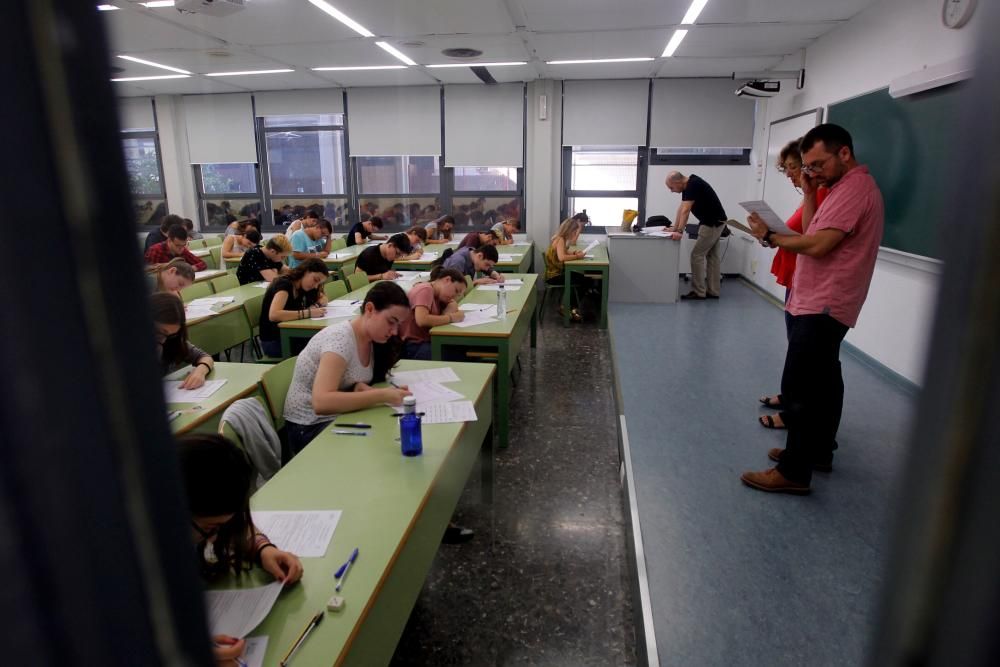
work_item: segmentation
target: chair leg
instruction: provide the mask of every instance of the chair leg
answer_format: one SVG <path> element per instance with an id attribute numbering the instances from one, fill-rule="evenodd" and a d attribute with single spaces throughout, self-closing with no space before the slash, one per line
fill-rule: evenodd
<path id="1" fill-rule="evenodd" d="M 539 325 L 543 324 L 546 304 L 549 291 L 547 287 L 543 291 L 543 296 L 539 305 L 538 322 Z"/>

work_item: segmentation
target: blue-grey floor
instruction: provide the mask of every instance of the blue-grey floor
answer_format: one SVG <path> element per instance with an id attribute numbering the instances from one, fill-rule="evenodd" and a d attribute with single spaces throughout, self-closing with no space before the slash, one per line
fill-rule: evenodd
<path id="1" fill-rule="evenodd" d="M 783 431 L 766 431 L 755 422 L 764 411 L 756 401 L 760 395 L 777 392 L 785 349 L 783 313 L 741 281 L 725 280 L 721 300 L 661 305 L 610 304 L 611 335 L 618 381 L 627 422 L 658 651 L 661 665 L 731 666 L 736 665 L 861 665 L 871 643 L 894 503 L 894 486 L 902 461 L 914 398 L 842 351 L 846 396 L 833 473 L 813 475 L 813 495 L 802 497 L 761 493 L 740 484 L 740 472 L 768 468 L 767 449 L 784 445 Z"/>

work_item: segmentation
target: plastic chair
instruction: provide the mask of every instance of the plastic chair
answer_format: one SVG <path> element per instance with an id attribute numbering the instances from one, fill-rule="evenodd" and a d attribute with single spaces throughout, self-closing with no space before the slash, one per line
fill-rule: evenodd
<path id="1" fill-rule="evenodd" d="M 188 245 L 189 249 L 202 249 L 207 247 L 206 243 L 204 239 L 191 239 Z"/>
<path id="2" fill-rule="evenodd" d="M 239 282 L 236 276 L 231 274 L 228 274 L 211 280 L 210 282 L 216 294 L 217 293 L 238 287 L 239 287 Z"/>
<path id="3" fill-rule="evenodd" d="M 210 296 L 214 293 L 212 285 L 207 281 L 195 283 L 188 287 L 181 290 L 181 296 L 184 303 L 187 303 L 195 299 Z"/>
<path id="4" fill-rule="evenodd" d="M 542 298 L 539 303 L 538 319 L 538 323 L 542 324 L 544 320 L 545 308 L 549 294 L 551 290 L 561 290 L 565 288 L 565 285 L 561 284 L 550 284 L 544 281 L 544 275 L 548 273 L 549 265 L 547 254 L 543 253 L 543 259 L 546 271 L 543 275 L 543 282 L 544 288 Z M 577 302 L 579 302 L 578 294 L 577 296 Z"/>
<path id="5" fill-rule="evenodd" d="M 347 284 L 340 280 L 330 280 L 324 287 L 324 292 L 328 300 L 333 300 L 348 293 L 348 289 Z"/>
<path id="6" fill-rule="evenodd" d="M 203 235 L 203 241 L 206 247 L 210 248 L 216 246 L 221 246 L 224 240 L 221 235 Z"/>
<path id="7" fill-rule="evenodd" d="M 261 294 L 245 300 L 243 305 L 251 331 L 251 342 L 256 359 L 256 363 L 267 364 L 276 364 L 283 360 L 281 357 L 273 357 L 265 356 L 258 342 L 260 317 L 262 313 L 262 307 L 264 296 L 265 295 Z"/>
<path id="8" fill-rule="evenodd" d="M 333 252 L 343 249 L 347 247 L 346 237 L 340 237 L 332 241 L 330 251 Z"/>
<path id="9" fill-rule="evenodd" d="M 466 287 L 467 290 L 472 288 L 473 286 L 473 280 L 471 276 L 466 275 L 465 277 Z"/>
<path id="10" fill-rule="evenodd" d="M 266 400 L 274 422 L 275 429 L 280 430 L 284 425 L 283 410 L 286 398 L 292 379 L 297 357 L 291 357 L 269 368 L 262 376 L 261 382 Z"/>
<path id="11" fill-rule="evenodd" d="M 348 291 L 353 292 L 369 284 L 369 280 L 367 274 L 363 273 L 356 273 L 358 272 L 348 274 L 347 279 Z"/>
<path id="12" fill-rule="evenodd" d="M 212 260 L 214 264 L 214 268 L 219 269 L 225 269 L 221 256 L 222 252 L 222 248 L 220 244 L 219 246 L 210 247 L 210 252 Z"/>

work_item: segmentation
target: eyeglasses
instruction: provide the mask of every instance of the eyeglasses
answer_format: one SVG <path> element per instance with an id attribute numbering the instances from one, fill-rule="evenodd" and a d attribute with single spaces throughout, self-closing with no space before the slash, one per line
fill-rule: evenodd
<path id="1" fill-rule="evenodd" d="M 786 174 L 790 172 L 800 171 L 803 169 L 803 165 L 801 163 L 793 164 L 781 164 L 777 166 L 777 170 L 782 174 Z"/>
<path id="2" fill-rule="evenodd" d="M 823 170 L 830 159 L 834 158 L 835 154 L 830 154 L 825 159 L 808 164 L 804 164 L 802 167 L 802 171 L 808 174 L 817 174 Z"/>
<path id="3" fill-rule="evenodd" d="M 200 536 L 205 540 L 211 539 L 217 535 L 221 527 L 220 526 L 216 526 L 206 531 L 199 526 L 196 522 L 192 520 L 191 525 Z"/>

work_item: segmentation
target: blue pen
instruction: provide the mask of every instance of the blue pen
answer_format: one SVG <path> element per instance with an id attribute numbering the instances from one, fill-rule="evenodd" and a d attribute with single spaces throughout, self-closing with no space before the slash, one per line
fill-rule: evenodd
<path id="1" fill-rule="evenodd" d="M 348 559 L 337 571 L 334 575 L 335 579 L 339 580 L 337 585 L 335 588 L 335 592 L 340 592 L 350 567 L 356 559 L 360 549 L 355 548 Z"/>

